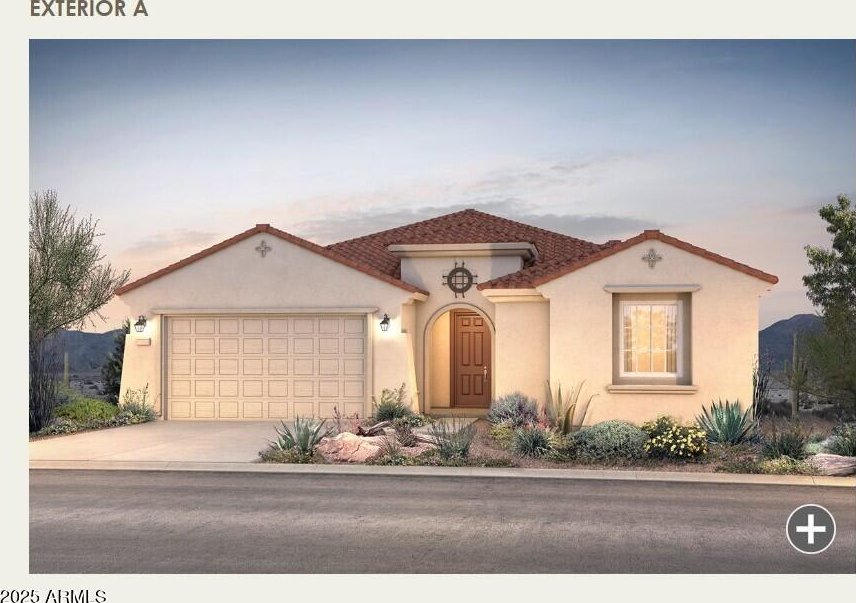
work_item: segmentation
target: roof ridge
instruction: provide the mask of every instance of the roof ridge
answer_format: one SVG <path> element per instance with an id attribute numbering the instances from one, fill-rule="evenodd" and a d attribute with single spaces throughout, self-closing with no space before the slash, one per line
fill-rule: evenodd
<path id="1" fill-rule="evenodd" d="M 380 231 L 331 243 L 325 247 L 329 249 L 337 246 L 356 242 L 367 239 L 375 239 L 382 238 L 385 234 L 404 229 L 417 228 L 422 225 L 442 219 L 447 219 L 455 215 L 472 214 L 503 222 L 516 228 L 523 227 L 533 230 L 545 236 L 562 238 L 570 242 L 589 244 L 599 246 L 604 245 L 574 236 L 550 230 L 524 222 L 472 208 L 466 208 L 460 210 L 393 227 Z M 493 225 L 487 223 L 484 227 L 497 230 Z"/>
<path id="2" fill-rule="evenodd" d="M 338 245 L 354 242 L 369 238 L 376 238 L 390 232 L 406 228 L 410 228 L 443 218 L 465 213 L 478 211 L 471 208 L 465 208 L 465 209 L 439 215 L 414 222 L 403 224 L 372 233 L 370 233 L 332 243 L 326 246 L 328 248 Z"/>
<path id="3" fill-rule="evenodd" d="M 511 224 L 524 226 L 542 233 L 549 236 L 557 236 L 572 240 L 576 242 L 580 242 L 598 245 L 598 244 L 581 238 L 550 230 L 527 223 L 494 214 L 492 214 L 475 209 L 467 210 L 478 214 L 488 216 L 492 218 L 501 220 Z"/>

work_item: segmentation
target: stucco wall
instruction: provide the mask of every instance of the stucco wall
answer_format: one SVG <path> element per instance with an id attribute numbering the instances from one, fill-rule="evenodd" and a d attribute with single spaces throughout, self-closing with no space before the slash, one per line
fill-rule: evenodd
<path id="1" fill-rule="evenodd" d="M 379 310 L 369 321 L 372 343 L 372 396 L 378 396 L 381 389 L 411 381 L 413 355 L 407 351 L 408 336 L 401 332 L 401 307 L 412 297 L 404 290 L 268 234 L 258 234 L 122 295 L 122 299 L 128 306 L 132 324 L 141 313 L 149 320 L 144 334 L 131 333 L 126 350 L 122 389 L 143 387 L 148 382 L 150 391 L 161 394 L 161 353 L 160 318 L 156 310 L 189 310 L 214 309 L 236 313 L 249 309 L 279 311 L 296 308 L 315 308 L 320 312 L 327 308 L 375 307 Z M 389 330 L 384 333 L 379 329 L 379 319 L 386 312 L 392 320 Z M 254 250 L 264 240 L 272 250 L 263 258 Z M 151 338 L 151 346 L 136 346 L 133 339 Z M 366 413 L 370 410 L 371 396 L 366 397 Z"/>
<path id="2" fill-rule="evenodd" d="M 544 402 L 545 384 L 550 374 L 550 303 L 546 302 L 504 302 L 495 304 L 496 325 L 495 386 L 494 397 L 513 392 L 519 391 L 535 399 L 540 403 Z"/>
<path id="3" fill-rule="evenodd" d="M 589 416 L 589 423 L 616 417 L 640 423 L 661 414 L 670 414 L 687 421 L 693 420 L 703 406 L 719 398 L 751 403 L 752 393 L 752 364 L 758 348 L 758 297 L 772 286 L 755 278 L 658 241 L 647 241 L 541 286 L 539 290 L 550 299 L 550 376 L 554 385 L 559 381 L 567 386 L 582 380 L 586 381 L 585 393 L 596 393 Z M 686 285 L 697 284 L 702 287 L 691 294 L 692 385 L 698 387 L 696 392 L 679 394 L 611 393 L 606 389 L 612 382 L 613 352 L 613 313 L 612 294 L 603 290 L 605 285 Z M 663 258 L 652 270 L 640 257 L 652 247 Z"/>
<path id="4" fill-rule="evenodd" d="M 120 401 L 124 399 L 127 390 L 141 390 L 148 386 L 147 402 L 152 405 L 158 415 L 162 413 L 161 369 L 160 352 L 162 343 L 161 332 L 161 326 L 159 317 L 149 317 L 144 333 L 136 333 L 133 326 L 130 333 L 126 335 L 123 362 L 122 380 L 120 386 Z M 130 319 L 132 325 L 137 320 L 135 316 Z"/>
<path id="5" fill-rule="evenodd" d="M 415 304 L 416 358 L 417 380 L 422 389 L 418 392 L 421 408 L 429 409 L 433 399 L 441 400 L 448 408 L 448 401 L 442 401 L 442 393 L 448 393 L 449 385 L 445 386 L 441 394 L 435 397 L 431 389 L 435 365 L 430 354 L 424 352 L 434 346 L 430 331 L 436 321 L 442 318 L 449 310 L 458 308 L 479 311 L 488 318 L 490 325 L 494 325 L 494 305 L 474 285 L 463 297 L 457 296 L 443 284 L 443 275 L 453 268 L 455 262 L 466 261 L 466 267 L 478 276 L 478 282 L 486 281 L 519 269 L 520 259 L 516 257 L 469 257 L 464 255 L 457 257 L 434 257 L 402 258 L 402 278 L 406 278 L 408 282 L 424 289 L 430 293 L 428 300 Z M 449 345 L 447 333 L 438 345 Z M 444 370 L 448 376 L 448 360 L 441 360 L 446 366 Z M 495 337 L 492 344 L 495 349 Z"/>
<path id="6" fill-rule="evenodd" d="M 427 390 L 431 393 L 429 403 L 431 408 L 448 408 L 450 404 L 451 370 L 450 313 L 447 312 L 441 315 L 435 322 L 431 330 L 430 369 L 430 386 Z"/>

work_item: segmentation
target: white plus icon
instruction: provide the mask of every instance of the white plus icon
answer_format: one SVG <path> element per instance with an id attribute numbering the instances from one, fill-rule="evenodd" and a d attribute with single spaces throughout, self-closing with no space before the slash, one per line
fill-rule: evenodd
<path id="1" fill-rule="evenodd" d="M 807 525 L 796 527 L 796 532 L 801 533 L 807 533 L 807 542 L 810 546 L 814 544 L 814 535 L 816 532 L 821 533 L 826 533 L 826 526 L 814 526 L 814 514 L 810 513 L 807 516 Z"/>

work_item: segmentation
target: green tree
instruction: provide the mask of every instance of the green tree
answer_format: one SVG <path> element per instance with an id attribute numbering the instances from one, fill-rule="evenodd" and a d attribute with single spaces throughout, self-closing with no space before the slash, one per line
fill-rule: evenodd
<path id="1" fill-rule="evenodd" d="M 839 195 L 836 204 L 824 205 L 819 211 L 819 216 L 829 224 L 826 229 L 833 237 L 831 249 L 809 245 L 805 247 L 809 262 L 814 272 L 803 277 L 809 299 L 825 313 L 829 310 L 842 311 L 856 314 L 856 208 L 851 208 L 851 202 L 845 195 Z"/>
<path id="2" fill-rule="evenodd" d="M 126 334 L 130 333 L 130 321 L 126 318 L 121 329 L 116 335 L 114 339 L 114 348 L 108 356 L 101 369 L 102 378 L 104 383 L 104 390 L 107 397 L 108 401 L 114 404 L 118 404 L 119 399 Z"/>
<path id="3" fill-rule="evenodd" d="M 812 374 L 827 395 L 847 405 L 850 412 L 856 411 L 856 210 L 846 196 L 839 194 L 836 203 L 823 206 L 819 211 L 820 217 L 827 222 L 827 230 L 832 236 L 832 249 L 808 245 L 805 248 L 813 273 L 803 277 L 809 299 L 820 309 L 824 324 L 823 332 L 808 338 L 807 347 L 809 353 L 807 359 Z"/>
<path id="4" fill-rule="evenodd" d="M 30 431 L 38 431 L 51 420 L 56 403 L 55 372 L 49 349 L 51 335 L 64 328 L 80 328 L 94 314 L 110 300 L 115 290 L 126 282 L 129 276 L 127 271 L 117 272 L 105 261 L 97 242 L 97 221 L 90 217 L 77 220 L 70 207 L 61 207 L 55 190 L 33 193 L 30 198 L 29 218 L 29 316 L 30 380 Z"/>

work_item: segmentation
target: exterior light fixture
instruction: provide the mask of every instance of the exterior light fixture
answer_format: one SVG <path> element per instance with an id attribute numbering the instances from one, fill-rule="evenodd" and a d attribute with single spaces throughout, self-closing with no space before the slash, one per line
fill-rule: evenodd
<path id="1" fill-rule="evenodd" d="M 138 319 L 134 324 L 135 332 L 140 333 L 144 331 L 146 324 L 146 319 L 144 315 L 140 315 Z"/>
<path id="2" fill-rule="evenodd" d="M 388 314 L 385 313 L 381 321 L 380 320 L 380 325 L 381 331 L 386 332 L 388 331 L 390 323 L 390 319 L 388 315 Z"/>

